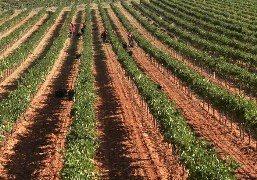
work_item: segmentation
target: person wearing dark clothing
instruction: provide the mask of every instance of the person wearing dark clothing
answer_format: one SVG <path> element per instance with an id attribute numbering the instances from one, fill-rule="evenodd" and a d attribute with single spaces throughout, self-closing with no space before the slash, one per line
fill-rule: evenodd
<path id="1" fill-rule="evenodd" d="M 108 38 L 108 34 L 107 30 L 104 30 L 101 35 L 101 37 L 104 43 L 106 43 Z"/>
<path id="2" fill-rule="evenodd" d="M 134 35 L 130 32 L 128 35 L 128 39 L 129 45 L 130 47 L 134 47 Z"/>
<path id="3" fill-rule="evenodd" d="M 75 30 L 75 26 L 71 21 L 69 28 L 71 38 L 72 37 L 74 36 Z"/>
<path id="4" fill-rule="evenodd" d="M 82 36 L 83 35 L 85 31 L 86 25 L 84 22 L 82 25 L 81 32 Z"/>

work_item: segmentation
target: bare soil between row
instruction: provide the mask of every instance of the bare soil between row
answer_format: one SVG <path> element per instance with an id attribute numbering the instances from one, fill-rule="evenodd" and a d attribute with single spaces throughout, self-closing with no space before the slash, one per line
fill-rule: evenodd
<path id="1" fill-rule="evenodd" d="M 24 119 L 21 119 L 17 125 L 15 130 L 7 139 L 4 146 L 1 148 L 0 169 L 1 178 L 14 179 L 59 179 L 59 173 L 62 167 L 63 162 L 62 157 L 62 153 L 65 143 L 65 138 L 69 131 L 69 127 L 72 121 L 72 117 L 70 115 L 73 103 L 72 98 L 64 96 L 65 97 L 57 97 L 55 92 L 65 88 L 68 91 L 74 91 L 74 84 L 79 71 L 79 60 L 75 58 L 79 48 L 81 45 L 81 41 L 77 38 L 72 39 L 68 38 L 65 43 L 64 47 L 54 65 L 54 66 L 31 103 L 31 106 L 26 111 L 24 115 Z M 76 25 L 77 32 L 80 25 Z"/>
<path id="2" fill-rule="evenodd" d="M 167 72 L 164 67 L 163 67 L 154 60 L 149 57 L 141 48 L 137 47 L 131 49 L 133 53 L 133 56 L 138 64 L 147 75 L 158 84 L 160 84 L 165 92 L 167 92 L 172 100 L 175 101 L 178 107 L 182 112 L 183 116 L 187 119 L 187 123 L 193 128 L 199 138 L 204 138 L 211 142 L 213 146 L 217 149 L 219 155 L 224 159 L 230 156 L 239 163 L 240 167 L 238 171 L 234 173 L 240 179 L 252 179 L 257 178 L 257 166 L 256 162 L 257 154 L 254 148 L 254 143 L 251 145 L 249 145 L 247 139 L 242 140 L 238 135 L 237 129 L 233 129 L 232 132 L 226 127 L 218 122 L 216 118 L 204 110 L 200 105 L 201 101 L 197 97 L 192 98 L 186 93 L 181 88 L 177 83 L 180 80 L 176 79 L 174 81 L 174 76 L 168 73 Z M 113 12 L 109 9 L 109 13 L 114 23 L 117 27 L 118 32 L 123 39 L 127 41 L 127 32 Z M 141 30 L 142 35 L 145 36 L 142 32 Z"/>
<path id="3" fill-rule="evenodd" d="M 97 156 L 98 171 L 100 172 L 102 179 L 186 179 L 187 174 L 183 166 L 178 162 L 178 157 L 173 154 L 172 149 L 164 139 L 159 130 L 154 125 L 153 117 L 149 113 L 145 107 L 146 105 L 142 100 L 139 94 L 134 89 L 117 60 L 117 58 L 110 45 L 106 44 L 101 45 L 100 34 L 104 29 L 96 9 L 93 14 L 94 36 L 95 64 L 96 87 L 97 91 L 98 99 L 96 106 L 97 114 L 97 123 L 99 138 L 101 145 L 98 151 Z"/>

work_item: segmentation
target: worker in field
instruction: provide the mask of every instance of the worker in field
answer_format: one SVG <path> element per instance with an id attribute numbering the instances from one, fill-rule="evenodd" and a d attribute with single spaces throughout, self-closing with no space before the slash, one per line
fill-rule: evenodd
<path id="1" fill-rule="evenodd" d="M 82 39 L 83 36 L 85 32 L 86 24 L 84 23 L 81 24 L 81 29 L 80 30 L 77 34 L 78 38 L 81 39 Z"/>
<path id="2" fill-rule="evenodd" d="M 86 24 L 85 22 L 82 24 L 81 31 L 82 36 L 85 32 Z"/>
<path id="3" fill-rule="evenodd" d="M 70 23 L 69 29 L 70 33 L 70 37 L 74 37 L 75 30 L 75 26 L 71 21 Z"/>
<path id="4" fill-rule="evenodd" d="M 129 46 L 132 47 L 134 47 L 134 36 L 132 32 L 129 32 L 128 37 Z"/>
<path id="5" fill-rule="evenodd" d="M 103 43 L 107 43 L 108 35 L 108 34 L 107 30 L 104 30 L 101 35 L 101 36 Z"/>
<path id="6" fill-rule="evenodd" d="M 118 35 L 117 31 L 113 29 L 112 31 L 116 37 Z"/>

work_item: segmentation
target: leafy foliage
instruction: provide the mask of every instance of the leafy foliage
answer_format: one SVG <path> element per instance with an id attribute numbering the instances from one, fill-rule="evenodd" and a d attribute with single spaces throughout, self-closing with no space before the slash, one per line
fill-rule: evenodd
<path id="1" fill-rule="evenodd" d="M 81 59 L 80 72 L 77 81 L 75 91 L 75 99 L 73 109 L 75 111 L 75 115 L 70 129 L 70 133 L 67 139 L 65 152 L 64 153 L 65 160 L 61 175 L 63 179 L 92 179 L 96 178 L 97 174 L 95 172 L 95 164 L 93 160 L 95 156 L 96 148 L 97 150 L 98 144 L 96 138 L 96 127 L 94 107 L 95 99 L 94 78 L 93 73 L 93 69 L 92 30 L 91 21 L 90 6 L 88 5 L 87 10 L 86 29 L 84 37 L 84 42 L 86 42 L 83 53 Z"/>
<path id="2" fill-rule="evenodd" d="M 150 42 L 141 36 L 136 30 L 128 21 L 128 20 L 119 13 L 116 13 L 121 20 L 126 28 L 133 32 L 138 43 L 143 49 L 162 64 L 168 69 L 172 71 L 179 79 L 193 90 L 197 94 L 222 112 L 227 113 L 235 118 L 239 122 L 245 122 L 248 127 L 254 132 L 257 124 L 257 108 L 256 104 L 237 95 L 230 94 L 226 89 L 218 86 L 207 79 L 202 77 L 198 72 L 193 70 L 189 67 L 183 63 L 174 58 L 158 49 L 153 47 Z M 187 52 L 188 48 L 179 44 L 168 36 L 163 33 L 155 27 L 144 20 L 137 14 L 133 11 L 124 3 L 124 7 L 131 11 L 131 14 L 141 22 L 145 25 L 143 26 L 147 29 L 160 40 L 170 45 L 173 44 L 174 49 L 178 48 L 182 50 Z M 115 8 L 114 8 L 115 12 L 119 11 Z M 201 57 L 199 55 L 199 60 Z"/>
<path id="3" fill-rule="evenodd" d="M 17 120 L 24 112 L 29 106 L 31 99 L 38 89 L 43 82 L 44 82 L 47 75 L 53 66 L 55 61 L 59 54 L 67 37 L 65 27 L 61 31 L 61 35 L 57 38 L 55 40 L 49 51 L 44 56 L 37 60 L 37 64 L 36 64 L 31 68 L 28 71 L 22 78 L 17 87 L 14 91 L 11 91 L 7 98 L 0 102 L 0 110 L 1 114 L 0 119 L 0 138 L 4 138 L 6 132 L 10 132 L 13 126 Z M 64 26 L 68 26 L 68 24 L 71 20 L 74 13 L 74 9 L 68 17 L 65 22 Z M 45 26 L 41 33 L 43 34 L 48 27 L 56 21 L 53 18 L 52 21 L 49 21 L 49 24 Z M 55 14 L 55 19 L 57 16 Z"/>
<path id="4" fill-rule="evenodd" d="M 180 114 L 173 102 L 171 102 L 166 94 L 157 88 L 154 82 L 147 76 L 143 73 L 129 54 L 123 49 L 122 44 L 112 31 L 112 27 L 104 9 L 100 6 L 100 10 L 105 26 L 109 33 L 112 46 L 122 66 L 134 82 L 136 85 L 141 95 L 147 103 L 152 113 L 158 121 L 162 129 L 167 140 L 173 143 L 179 151 L 180 158 L 181 160 L 189 171 L 190 178 L 195 179 L 234 179 L 232 172 L 232 166 L 227 166 L 225 162 L 219 159 L 216 153 L 213 149 L 209 149 L 206 142 L 201 140 L 197 139 L 191 129 L 187 126 L 186 121 Z M 121 20 L 126 17 L 116 10 L 115 11 Z M 138 38 L 137 33 L 135 37 Z"/>

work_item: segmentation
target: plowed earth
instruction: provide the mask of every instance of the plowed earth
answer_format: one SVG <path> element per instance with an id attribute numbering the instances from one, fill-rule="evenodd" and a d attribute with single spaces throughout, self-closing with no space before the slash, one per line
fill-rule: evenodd
<path id="1" fill-rule="evenodd" d="M 59 179 L 58 174 L 62 166 L 61 151 L 64 147 L 65 139 L 67 135 L 71 121 L 70 112 L 72 108 L 73 101 L 67 97 L 56 97 L 55 92 L 60 89 L 73 90 L 75 81 L 78 74 L 79 64 L 79 60 L 74 58 L 78 52 L 81 41 L 77 38 L 68 38 L 65 43 L 63 48 L 59 55 L 59 57 L 56 61 L 53 68 L 40 88 L 38 92 L 32 101 L 30 106 L 25 113 L 23 118 L 19 120 L 11 135 L 7 139 L 0 152 L 1 156 L 0 161 L 0 173 L 2 179 Z M 76 24 L 76 30 L 78 31 L 79 24 Z M 77 19 L 73 19 L 74 22 Z"/>
<path id="2" fill-rule="evenodd" d="M 237 134 L 238 134 L 237 130 L 235 129 L 230 132 L 229 128 L 224 128 L 224 125 L 220 124 L 215 117 L 211 115 L 207 112 L 200 106 L 201 102 L 196 98 L 190 98 L 187 93 L 184 93 L 174 80 L 174 77 L 170 74 L 160 65 L 154 61 L 139 47 L 136 47 L 131 49 L 133 52 L 133 56 L 135 60 L 145 73 L 151 77 L 156 83 L 162 86 L 163 90 L 167 92 L 172 100 L 176 102 L 177 105 L 181 110 L 189 125 L 195 130 L 196 134 L 201 138 L 208 139 L 217 150 L 220 156 L 224 159 L 228 156 L 230 156 L 239 163 L 240 167 L 238 171 L 234 173 L 240 179 L 257 179 L 257 154 L 254 149 L 254 145 L 249 145 L 246 139 L 242 140 Z M 108 11 L 112 20 L 117 27 L 118 32 L 120 37 L 127 41 L 127 36 L 128 34 L 113 12 L 109 9 Z M 176 79 L 176 82 L 180 81 Z"/>
<path id="3" fill-rule="evenodd" d="M 7 97 L 10 91 L 16 88 L 17 84 L 24 74 L 40 60 L 45 56 L 47 52 L 51 47 L 53 45 L 54 39 L 58 37 L 61 29 L 68 13 L 67 11 L 63 11 L 57 19 L 55 24 L 51 27 L 43 38 L 29 56 L 19 65 L 9 70 L 10 74 L 3 78 L 0 82 L 0 100 L 1 100 Z"/>
<path id="4" fill-rule="evenodd" d="M 93 26 L 95 61 L 95 69 L 97 96 L 98 94 L 96 107 L 99 138 L 101 145 L 97 154 L 98 171 L 100 172 L 102 179 L 186 179 L 187 173 L 179 162 L 177 156 L 173 155 L 173 151 L 169 144 L 165 142 L 158 128 L 154 126 L 153 117 L 149 113 L 139 94 L 134 88 L 130 80 L 126 77 L 124 72 L 120 66 L 110 44 L 102 44 L 99 33 L 103 31 L 103 27 L 98 10 L 93 10 Z"/>

